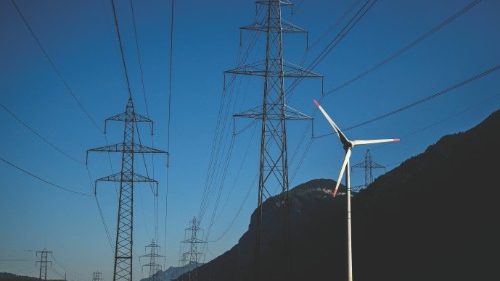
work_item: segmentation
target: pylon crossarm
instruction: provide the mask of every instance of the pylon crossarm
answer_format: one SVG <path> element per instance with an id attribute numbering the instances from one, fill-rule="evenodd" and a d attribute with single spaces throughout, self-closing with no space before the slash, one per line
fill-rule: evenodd
<path id="1" fill-rule="evenodd" d="M 134 173 L 131 178 L 130 174 L 124 173 L 123 174 L 119 172 L 114 174 L 97 179 L 96 182 L 106 181 L 111 182 L 121 182 L 119 181 L 128 182 L 146 182 L 158 184 L 159 183 L 155 180 L 148 177 L 144 176 Z"/>
<path id="2" fill-rule="evenodd" d="M 290 120 L 312 120 L 313 118 L 287 105 L 285 105 L 285 119 Z"/>
<path id="3" fill-rule="evenodd" d="M 143 115 L 133 112 L 130 113 L 124 112 L 112 116 L 106 119 L 105 118 L 104 133 L 106 133 L 107 129 L 107 125 L 108 121 L 118 121 L 123 122 L 128 121 L 126 122 L 146 123 L 150 123 L 151 125 L 151 132 L 153 132 L 153 127 L 154 121 L 149 118 Z"/>
<path id="4" fill-rule="evenodd" d="M 374 162 L 372 162 L 372 168 L 384 168 L 385 170 L 386 167 L 378 163 Z"/>
<path id="5" fill-rule="evenodd" d="M 265 117 L 269 120 L 279 120 L 283 119 L 288 120 L 313 120 L 313 118 L 285 104 L 284 119 L 280 112 L 276 113 L 267 113 Z M 256 107 L 240 113 L 234 114 L 232 117 L 239 118 L 262 119 L 263 115 L 259 107 Z"/>
<path id="6" fill-rule="evenodd" d="M 269 5 L 270 1 L 272 4 L 272 2 L 276 2 L 278 1 L 263 0 L 259 0 L 255 2 L 257 3 L 255 4 L 268 5 Z M 281 0 L 279 1 L 281 6 L 290 6 L 294 4 L 290 1 L 286 0 Z"/>
<path id="7" fill-rule="evenodd" d="M 269 27 L 267 23 L 262 23 L 256 22 L 246 26 L 240 27 L 241 30 L 246 30 L 255 31 L 266 32 L 270 27 L 271 31 L 275 31 L 272 29 L 278 28 L 280 27 L 275 27 L 272 25 Z M 284 33 L 308 33 L 308 31 L 300 27 L 288 22 L 282 21 L 281 30 Z"/>
<path id="8" fill-rule="evenodd" d="M 192 239 L 187 239 L 180 242 L 184 243 L 207 243 L 206 241 L 196 238 Z"/>
<path id="9" fill-rule="evenodd" d="M 127 121 L 132 122 L 153 123 L 153 121 L 149 118 L 140 114 L 134 112 L 130 113 L 124 112 L 112 116 L 104 120 L 107 121 L 119 121 L 123 122 Z"/>
<path id="10" fill-rule="evenodd" d="M 319 78 L 323 79 L 324 77 L 325 76 L 316 73 L 300 66 L 286 61 L 284 61 L 283 67 L 284 67 L 283 71 L 284 71 L 286 76 L 284 77 L 303 78 Z"/>
<path id="11" fill-rule="evenodd" d="M 283 62 L 283 69 L 278 69 L 274 71 L 270 71 L 268 67 L 267 71 L 265 61 L 259 61 L 252 63 L 248 64 L 239 66 L 224 72 L 226 74 L 231 74 L 253 76 L 260 76 L 264 77 L 266 76 L 292 78 L 318 78 L 323 79 L 323 76 L 299 66 L 288 62 Z"/>
<path id="12" fill-rule="evenodd" d="M 131 150 L 135 153 L 155 153 L 168 154 L 168 152 L 158 149 L 139 144 L 135 144 L 135 142 L 131 147 L 127 146 L 122 143 L 116 143 L 118 144 L 114 144 L 100 147 L 94 148 L 87 150 L 86 162 L 87 164 L 88 154 L 90 152 L 122 152 L 120 153 L 131 151 Z"/>

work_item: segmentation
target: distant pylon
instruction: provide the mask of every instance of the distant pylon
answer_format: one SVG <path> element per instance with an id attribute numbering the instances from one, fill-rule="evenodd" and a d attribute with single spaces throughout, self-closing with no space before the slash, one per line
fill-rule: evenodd
<path id="1" fill-rule="evenodd" d="M 255 76 L 263 77 L 264 81 L 262 101 L 260 105 L 241 113 L 235 114 L 236 118 L 242 117 L 260 120 L 261 128 L 259 167 L 259 180 L 257 205 L 256 259 L 256 275 L 254 279 L 259 280 L 259 275 L 262 234 L 262 206 L 264 199 L 280 193 L 284 195 L 278 201 L 279 205 L 288 208 L 288 192 L 289 186 L 286 124 L 286 120 L 312 120 L 312 118 L 288 106 L 285 101 L 286 94 L 285 78 L 299 79 L 308 78 L 322 78 L 322 76 L 294 64 L 286 62 L 283 57 L 283 33 L 307 33 L 307 31 L 282 19 L 282 6 L 292 6 L 291 2 L 287 0 L 257 0 L 257 17 L 254 23 L 241 28 L 241 30 L 265 33 L 265 59 L 228 70 L 224 74 Z M 288 211 L 284 211 L 287 215 L 285 224 L 288 224 Z"/>
<path id="2" fill-rule="evenodd" d="M 385 169 L 386 167 L 373 161 L 371 154 L 369 149 L 367 149 L 365 155 L 364 161 L 352 166 L 352 169 L 357 168 L 359 168 L 364 169 L 365 177 L 364 188 L 365 188 L 373 182 L 373 169 Z"/>
<path id="3" fill-rule="evenodd" d="M 98 271 L 94 272 L 93 271 L 92 280 L 93 281 L 103 281 L 102 278 L 102 273 Z"/>
<path id="4" fill-rule="evenodd" d="M 48 258 L 48 254 L 52 254 L 52 251 L 50 251 L 44 248 L 43 250 L 37 251 L 36 250 L 36 254 L 37 258 L 39 255 L 40 259 L 40 260 L 36 262 L 40 264 L 39 279 L 40 279 L 47 280 L 47 270 L 49 263 L 51 266 L 52 262 L 53 261 L 49 261 Z"/>
<path id="5" fill-rule="evenodd" d="M 148 177 L 137 174 L 134 170 L 134 154 L 139 153 L 167 153 L 164 151 L 135 143 L 135 138 L 137 123 L 150 123 L 153 129 L 153 121 L 145 116 L 135 113 L 132 97 L 129 95 L 128 101 L 126 105 L 125 112 L 115 115 L 105 120 L 105 133 L 107 121 L 119 121 L 124 122 L 123 142 L 102 147 L 90 149 L 86 152 L 105 152 L 117 152 L 121 153 L 121 171 L 115 174 L 100 178 L 96 180 L 96 186 L 99 181 L 120 182 L 116 240 L 115 249 L 113 281 L 132 281 L 133 227 L 134 182 L 155 183 L 158 189 L 158 182 Z"/>
<path id="6" fill-rule="evenodd" d="M 148 267 L 149 269 L 149 276 L 150 280 L 154 280 L 153 281 L 157 279 L 157 275 L 156 275 L 162 268 L 158 261 L 161 258 L 163 258 L 163 256 L 158 254 L 160 251 L 160 245 L 159 247 L 154 240 L 149 244 L 145 246 L 145 252 L 147 253 L 139 258 L 147 258 L 149 259 L 147 263 L 141 266 L 144 268 L 144 267 Z"/>
<path id="7" fill-rule="evenodd" d="M 188 265 L 192 265 L 197 266 L 201 262 L 203 255 L 202 246 L 207 242 L 199 238 L 202 234 L 202 230 L 199 225 L 200 223 L 195 216 L 191 221 L 189 226 L 185 230 L 185 239 L 180 242 L 184 245 L 184 249 L 181 254 L 180 261 L 180 266 Z"/>

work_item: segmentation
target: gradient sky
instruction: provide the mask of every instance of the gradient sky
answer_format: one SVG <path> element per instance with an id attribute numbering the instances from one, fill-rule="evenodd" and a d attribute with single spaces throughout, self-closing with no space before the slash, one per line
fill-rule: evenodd
<path id="1" fill-rule="evenodd" d="M 177 265 L 180 241 L 188 222 L 199 210 L 221 98 L 224 70 L 234 67 L 238 56 L 252 37 L 248 34 L 243 34 L 241 47 L 238 27 L 251 23 L 255 14 L 253 1 L 216 0 L 206 1 L 176 1 L 174 43 L 170 186 L 167 223 L 164 234 L 166 158 L 154 157 L 154 177 L 160 181 L 160 222 L 159 243 L 166 251 L 166 265 Z M 51 279 L 66 271 L 70 280 L 90 280 L 93 271 L 101 270 L 105 281 L 112 279 L 113 256 L 94 200 L 62 191 L 29 177 L 0 161 L 0 270 L 37 277 L 35 250 L 45 248 L 52 249 L 56 262 L 48 274 Z M 348 127 L 432 94 L 500 63 L 499 1 L 483 1 L 467 13 L 401 56 L 362 79 L 323 99 L 322 104 L 341 127 Z M 127 95 L 109 1 L 19 1 L 18 5 L 75 94 L 92 117 L 100 126 L 105 118 L 123 111 Z M 10 1 L 0 1 L 0 102 L 52 143 L 76 159 L 84 162 L 86 149 L 105 145 L 104 138 L 75 103 L 23 24 Z M 358 138 L 401 137 L 401 143 L 373 146 L 373 158 L 390 170 L 406 159 L 421 152 L 444 135 L 469 129 L 500 107 L 500 74 L 496 72 L 448 94 L 383 120 L 349 131 L 347 135 Z M 331 89 L 385 58 L 466 5 L 470 1 L 400 1 L 380 0 L 348 35 L 314 71 L 325 75 L 324 89 Z M 237 121 L 236 128 L 249 128 L 237 136 L 219 209 L 207 240 L 217 240 L 228 227 L 243 203 L 243 208 L 233 225 L 219 241 L 208 244 L 207 261 L 229 249 L 247 228 L 250 214 L 256 204 L 257 185 L 252 186 L 258 167 L 258 128 L 247 121 Z M 170 1 L 134 1 L 149 112 L 155 123 L 154 145 L 166 150 L 167 134 L 168 64 Z M 43 142 L 0 108 L 1 136 L 0 156 L 50 181 L 83 192 L 91 192 L 92 187 L 84 165 L 72 161 Z M 291 187 L 314 178 L 333 178 L 337 176 L 343 150 L 334 136 L 315 139 L 299 170 L 297 165 L 311 134 L 305 121 L 288 124 Z M 294 13 L 282 12 L 285 18 L 309 30 L 309 43 L 314 43 L 355 1 L 301 0 Z M 144 253 L 144 247 L 154 236 L 153 196 L 148 186 L 138 184 L 136 191 L 134 255 L 134 280 L 144 277 L 138 257 Z M 145 112 L 128 1 L 116 1 L 137 112 Z M 257 78 L 242 78 L 236 81 L 228 114 L 259 105 L 263 82 Z M 295 91 L 287 104 L 311 116 L 316 114 L 312 99 L 321 97 L 319 81 L 304 81 Z M 116 185 L 103 183 L 97 190 L 106 222 L 114 239 L 117 204 Z M 291 35 L 284 40 L 287 61 L 302 63 L 305 46 L 304 36 Z M 105 154 L 90 156 L 89 168 L 93 179 L 112 173 Z M 337 27 L 308 51 L 305 65 L 335 36 Z M 123 124 L 111 124 L 107 132 L 110 143 L 120 142 Z M 331 132 L 328 123 L 317 114 L 314 125 L 316 135 Z M 262 59 L 264 54 L 261 37 L 247 62 Z M 215 198 L 214 193 L 202 225 L 207 229 Z M 355 164 L 363 159 L 364 149 L 356 149 L 351 161 Z M 362 171 L 353 173 L 353 185 L 362 184 Z M 146 127 L 141 132 L 145 143 L 152 143 Z M 119 155 L 113 157 L 113 170 L 119 168 Z"/>

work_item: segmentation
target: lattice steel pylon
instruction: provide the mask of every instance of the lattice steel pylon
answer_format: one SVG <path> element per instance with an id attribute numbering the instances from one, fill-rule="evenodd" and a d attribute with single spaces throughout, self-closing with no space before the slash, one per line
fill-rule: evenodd
<path id="1" fill-rule="evenodd" d="M 124 122 L 124 127 L 123 140 L 121 143 L 90 149 L 87 152 L 87 158 L 89 152 L 117 152 L 121 153 L 121 171 L 112 175 L 100 178 L 96 180 L 96 186 L 99 181 L 116 182 L 120 182 L 116 238 L 113 277 L 113 281 L 132 281 L 133 226 L 134 188 L 134 182 L 154 183 L 157 187 L 159 182 L 148 177 L 137 174 L 134 170 L 134 154 L 139 153 L 167 153 L 167 152 L 154 148 L 135 143 L 135 138 L 137 123 L 151 123 L 151 134 L 153 131 L 153 121 L 145 116 L 135 113 L 132 97 L 129 95 L 128 101 L 126 105 L 125 112 L 115 115 L 105 120 L 105 133 L 108 121 L 119 121 Z"/>
<path id="2" fill-rule="evenodd" d="M 38 256 L 40 257 L 40 261 L 35 262 L 40 264 L 39 278 L 40 279 L 42 280 L 42 275 L 44 280 L 47 280 L 47 271 L 48 265 L 52 265 L 52 261 L 49 261 L 48 258 L 48 254 L 53 254 L 51 253 L 53 252 L 46 249 L 42 249 L 44 250 L 36 251 L 36 256 Z"/>
<path id="3" fill-rule="evenodd" d="M 163 256 L 159 254 L 160 250 L 160 245 L 159 247 L 153 239 L 152 242 L 149 244 L 145 246 L 145 250 L 146 254 L 141 256 L 141 258 L 145 258 L 149 259 L 147 263 L 141 266 L 144 268 L 144 267 L 148 267 L 149 269 L 149 273 L 148 277 L 152 280 L 154 281 L 158 278 L 157 274 L 162 268 L 160 264 L 158 262 L 159 259 L 163 258 Z"/>
<path id="4" fill-rule="evenodd" d="M 323 78 L 322 76 L 294 64 L 286 62 L 283 57 L 283 33 L 307 33 L 307 31 L 282 19 L 282 7 L 293 5 L 289 0 L 257 0 L 257 15 L 263 14 L 261 18 L 256 18 L 255 22 L 247 26 L 242 27 L 241 30 L 260 32 L 266 33 L 265 50 L 265 60 L 239 66 L 233 69 L 225 71 L 225 74 L 259 76 L 264 78 L 262 105 L 234 115 L 236 118 L 241 117 L 261 120 L 260 156 L 259 161 L 259 180 L 257 206 L 256 263 L 257 273 L 255 279 L 259 280 L 259 259 L 262 240 L 262 206 L 266 193 L 268 197 L 276 194 L 276 190 L 283 195 L 278 202 L 282 207 L 289 208 L 288 193 L 289 186 L 288 175 L 286 120 L 312 120 L 312 118 L 286 105 L 285 100 L 286 96 L 285 81 L 288 77 L 293 79 L 314 78 Z"/>
<path id="5" fill-rule="evenodd" d="M 352 169 L 357 168 L 365 169 L 364 170 L 364 179 L 365 177 L 364 188 L 365 188 L 373 182 L 373 169 L 385 169 L 386 167 L 373 161 L 371 154 L 369 149 L 367 149 L 365 155 L 365 157 L 363 161 L 357 164 L 352 166 Z"/>
<path id="6" fill-rule="evenodd" d="M 200 226 L 200 221 L 194 216 L 190 223 L 189 227 L 185 228 L 185 239 L 181 243 L 185 245 L 184 250 L 181 254 L 180 260 L 179 262 L 181 266 L 188 265 L 192 265 L 197 266 L 201 261 L 203 256 L 202 247 L 207 242 L 199 238 L 203 232 Z"/>
<path id="7" fill-rule="evenodd" d="M 241 113 L 235 114 L 234 117 L 241 117 L 261 120 L 261 133 L 259 167 L 258 207 L 262 205 L 265 191 L 269 196 L 278 187 L 280 192 L 285 194 L 288 190 L 288 161 L 287 157 L 286 120 L 311 120 L 312 118 L 286 105 L 285 100 L 285 78 L 322 78 L 322 76 L 290 63 L 285 62 L 283 58 L 283 33 L 307 33 L 307 31 L 283 20 L 281 14 L 282 6 L 292 5 L 289 1 L 279 0 L 272 0 L 264 1 L 256 1 L 257 9 L 265 9 L 265 17 L 256 20 L 253 24 L 240 28 L 244 30 L 262 32 L 266 33 L 266 51 L 265 60 L 240 66 L 230 70 L 225 71 L 225 74 L 259 76 L 264 78 L 263 98 L 262 105 Z"/>
<path id="8" fill-rule="evenodd" d="M 94 271 L 96 272 L 93 272 L 92 279 L 92 281 L 100 281 L 104 280 L 102 278 L 102 273 L 98 271 Z"/>

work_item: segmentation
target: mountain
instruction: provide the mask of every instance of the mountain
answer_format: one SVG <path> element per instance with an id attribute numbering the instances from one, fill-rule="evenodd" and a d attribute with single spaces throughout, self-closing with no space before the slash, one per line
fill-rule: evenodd
<path id="1" fill-rule="evenodd" d="M 398 167 L 379 178 L 366 189 L 353 197 L 353 244 L 354 278 L 358 281 L 500 280 L 500 274 L 497 269 L 500 250 L 499 205 L 500 185 L 497 176 L 500 172 L 500 111 L 496 111 L 477 126 L 465 132 L 446 136 L 420 154 L 407 160 Z M 333 281 L 346 279 L 345 195 L 332 198 L 329 194 L 335 182 L 327 179 L 317 179 L 300 185 L 289 191 L 291 206 L 288 214 L 280 207 L 281 197 L 271 197 L 263 205 L 263 235 L 260 281 L 295 280 Z M 256 215 L 254 211 L 248 230 L 234 247 L 215 259 L 190 273 L 200 281 L 236 281 L 255 280 L 255 267 Z M 289 216 L 289 225 L 284 224 L 285 216 Z M 188 280 L 185 274 L 176 280 Z"/>
<path id="2" fill-rule="evenodd" d="M 192 270 L 198 267 L 203 264 L 199 263 L 192 262 L 184 266 L 174 267 L 172 266 L 168 268 L 168 269 L 164 271 L 160 271 L 155 274 L 155 280 L 160 281 L 167 281 L 174 280 L 183 274 Z M 141 279 L 141 281 L 152 281 L 152 278 L 143 278 L 145 279 Z"/>
<path id="3" fill-rule="evenodd" d="M 0 272 L 0 281 L 40 281 L 40 279 L 39 278 L 24 276 L 13 274 L 12 273 Z M 57 281 L 57 280 L 47 280 L 50 281 Z M 59 280 L 58 281 L 62 281 L 63 280 Z"/>

